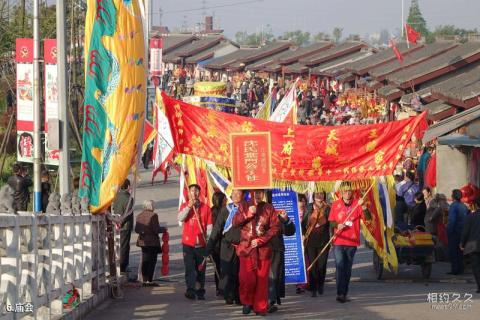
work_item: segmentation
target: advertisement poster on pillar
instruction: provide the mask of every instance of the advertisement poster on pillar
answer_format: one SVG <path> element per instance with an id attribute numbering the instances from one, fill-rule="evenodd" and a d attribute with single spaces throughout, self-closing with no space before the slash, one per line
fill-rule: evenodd
<path id="1" fill-rule="evenodd" d="M 33 127 L 34 117 L 33 112 L 34 108 L 33 97 L 33 39 L 28 39 L 20 38 L 16 40 L 16 51 L 17 73 L 16 85 L 17 91 L 16 93 L 17 97 L 17 160 L 24 162 L 33 162 Z"/>
<path id="2" fill-rule="evenodd" d="M 48 148 L 48 119 L 58 119 L 59 106 L 58 105 L 58 79 L 56 39 L 45 39 L 44 41 L 45 79 L 44 83 L 45 85 L 45 139 L 45 163 L 49 165 L 59 165 L 59 150 L 53 150 Z"/>
<path id="3" fill-rule="evenodd" d="M 162 52 L 163 42 L 162 38 L 154 38 L 150 39 L 150 77 L 158 77 L 162 75 L 163 74 L 162 65 Z"/>
<path id="4" fill-rule="evenodd" d="M 34 148 L 33 131 L 21 131 L 17 130 L 17 161 L 22 162 L 28 162 L 33 163 L 34 153 Z"/>

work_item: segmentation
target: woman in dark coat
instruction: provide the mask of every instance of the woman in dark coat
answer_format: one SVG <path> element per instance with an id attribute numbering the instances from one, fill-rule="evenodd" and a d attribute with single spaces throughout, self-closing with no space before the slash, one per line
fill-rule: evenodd
<path id="1" fill-rule="evenodd" d="M 144 286 L 157 286 L 159 285 L 153 282 L 153 277 L 157 260 L 158 253 L 161 253 L 161 248 L 159 234 L 166 232 L 166 228 L 160 227 L 157 213 L 153 212 L 154 208 L 154 204 L 153 200 L 146 200 L 143 205 L 144 211 L 138 215 L 136 219 L 135 232 L 139 234 L 137 241 L 137 246 L 142 248 L 141 272 Z"/>
<path id="2" fill-rule="evenodd" d="M 228 218 L 232 212 L 232 218 L 239 206 L 243 205 L 244 193 L 242 190 L 233 190 L 232 195 L 232 199 L 233 203 L 229 204 L 221 209 L 219 214 L 216 218 L 214 225 L 207 244 L 207 252 L 210 253 L 214 252 L 214 248 L 220 243 L 220 277 L 219 288 L 223 293 L 226 304 L 231 304 L 235 303 L 240 304 L 238 275 L 239 271 L 239 261 L 234 246 L 238 244 L 240 240 L 240 228 L 231 226 L 226 227 Z"/>
<path id="3" fill-rule="evenodd" d="M 330 233 L 328 219 L 330 208 L 326 201 L 326 196 L 325 192 L 315 192 L 313 196 L 314 202 L 308 206 L 307 211 L 302 220 L 302 232 L 304 236 L 304 243 L 307 256 L 310 262 L 314 261 L 321 251 L 329 241 L 330 237 Z M 321 295 L 323 292 L 326 273 L 329 249 L 328 247 L 315 263 L 314 267 L 310 268 L 309 278 L 312 297 L 316 297 L 317 293 Z"/>
<path id="4" fill-rule="evenodd" d="M 426 202 L 426 207 L 427 207 L 424 221 L 425 225 L 425 230 L 433 235 L 438 235 L 438 225 L 440 222 L 444 211 L 448 210 L 448 204 L 446 198 L 443 194 L 436 194 L 430 201 Z M 431 197 L 431 189 L 427 187 L 422 190 L 425 197 L 425 193 Z"/>
<path id="5" fill-rule="evenodd" d="M 212 199 L 213 206 L 211 207 L 212 217 L 212 224 L 215 225 L 217 219 L 220 215 L 221 210 L 226 206 L 226 197 L 224 193 L 218 191 L 213 194 Z M 217 241 L 216 244 L 212 250 L 212 257 L 214 261 L 217 271 L 220 271 L 221 267 L 220 266 L 220 241 Z M 219 283 L 220 279 L 218 277 L 216 272 L 215 275 L 216 295 L 218 296 L 223 294 L 219 287 Z"/>
<path id="6" fill-rule="evenodd" d="M 415 195 L 415 204 L 412 210 L 411 225 L 412 223 L 413 227 L 420 226 L 425 226 L 425 217 L 427 209 L 426 206 L 424 199 L 424 196 L 422 192 L 417 192 Z"/>

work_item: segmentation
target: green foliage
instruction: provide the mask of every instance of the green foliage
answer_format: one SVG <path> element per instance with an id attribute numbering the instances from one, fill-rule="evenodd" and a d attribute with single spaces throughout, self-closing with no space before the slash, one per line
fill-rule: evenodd
<path id="1" fill-rule="evenodd" d="M 426 37 L 425 36 L 425 41 L 427 44 L 431 44 L 435 42 L 436 40 L 436 38 L 434 34 L 432 33 L 428 33 Z"/>
<path id="2" fill-rule="evenodd" d="M 10 154 L 6 156 L 4 166 L 3 171 L 0 175 L 0 188 L 5 184 L 12 173 L 12 168 L 13 164 L 17 161 L 16 156 L 16 154 Z M 1 163 L 1 158 L 0 161 Z"/>
<path id="3" fill-rule="evenodd" d="M 259 46 L 268 43 L 273 42 L 274 38 L 273 32 L 270 26 L 271 25 L 267 25 L 266 29 L 261 32 L 252 33 L 250 34 L 245 31 L 238 31 L 235 35 L 236 42 L 241 45 L 252 46 Z"/>
<path id="4" fill-rule="evenodd" d="M 288 40 L 292 42 L 298 46 L 305 46 L 309 44 L 310 42 L 310 36 L 311 36 L 309 32 L 304 32 L 300 30 L 296 30 L 294 31 L 289 31 L 284 33 L 280 38 L 280 39 L 284 40 Z"/>
<path id="5" fill-rule="evenodd" d="M 426 38 L 428 40 L 429 33 L 430 33 L 427 27 L 427 24 L 421 12 L 418 0 L 412 0 L 411 5 L 409 10 L 409 14 L 407 19 L 407 23 L 418 32 L 420 32 L 421 36 Z"/>
<path id="6" fill-rule="evenodd" d="M 330 40 L 330 36 L 327 33 L 323 32 L 318 32 L 317 34 L 313 36 L 313 41 L 316 42 L 326 41 Z"/>
<path id="7" fill-rule="evenodd" d="M 334 38 L 335 42 L 339 42 L 342 37 L 343 32 L 343 28 L 335 27 L 332 32 L 333 40 Z"/>
<path id="8" fill-rule="evenodd" d="M 360 35 L 356 34 L 350 34 L 347 38 L 346 40 L 349 41 L 360 41 L 361 39 Z"/>
<path id="9" fill-rule="evenodd" d="M 441 37 L 439 38 L 453 39 L 458 40 L 462 42 L 466 42 L 468 40 L 468 36 L 474 34 L 472 35 L 477 35 L 479 31 L 478 30 L 477 28 L 473 29 L 469 29 L 457 28 L 456 26 L 452 25 L 438 25 L 432 33 L 432 37 L 434 38 Z"/>

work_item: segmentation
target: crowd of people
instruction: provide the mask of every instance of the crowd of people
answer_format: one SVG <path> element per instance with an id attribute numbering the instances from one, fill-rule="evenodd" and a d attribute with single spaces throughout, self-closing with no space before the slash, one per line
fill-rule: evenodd
<path id="1" fill-rule="evenodd" d="M 436 249 L 436 258 L 448 257 L 451 266 L 450 275 L 460 275 L 464 273 L 464 255 L 470 254 L 473 272 L 478 286 L 477 293 L 480 292 L 480 266 L 477 256 L 480 252 L 480 234 L 474 234 L 472 230 L 478 231 L 479 225 L 476 217 L 480 212 L 480 197 L 477 196 L 475 200 L 467 204 L 463 202 L 464 195 L 460 189 L 453 189 L 449 198 L 444 194 L 434 192 L 426 179 L 426 169 L 435 150 L 433 146 L 424 147 L 423 153 L 416 162 L 409 157 L 404 160 L 404 171 L 396 171 L 395 178 L 396 204 L 394 210 L 394 216 L 396 232 L 403 232 L 407 230 L 414 230 L 425 231 L 432 234 Z M 469 241 L 474 244 L 465 251 L 465 244 Z"/>
<path id="2" fill-rule="evenodd" d="M 212 208 L 200 200 L 201 189 L 199 185 L 193 184 L 188 187 L 189 200 L 180 207 L 177 220 L 182 223 L 182 246 L 186 288 L 185 297 L 192 300 L 204 300 L 206 295 L 205 284 L 206 263 L 211 261 L 214 267 L 216 296 L 222 296 L 226 304 L 240 304 L 244 315 L 254 312 L 259 316 L 277 311 L 285 296 L 283 236 L 295 234 L 295 224 L 282 210 L 276 211 L 271 202 L 271 193 L 267 190 L 255 190 L 247 202 L 246 197 L 247 191 L 236 189 L 231 194 L 232 203 L 227 203 L 226 195 L 218 191 L 213 195 Z M 356 249 L 360 244 L 360 219 L 371 219 L 371 214 L 361 199 L 356 199 L 348 182 L 343 182 L 340 198 L 332 202 L 325 191 L 312 194 L 312 203 L 308 203 L 306 195 L 298 194 L 299 209 L 306 264 L 309 268 L 307 284 L 297 284 L 297 293 L 301 294 L 308 290 L 313 298 L 324 294 L 327 261 L 330 249 L 335 257 L 337 294 L 335 299 L 340 303 L 348 302 L 349 283 Z M 397 203 L 395 210 L 395 222 L 398 229 L 410 229 L 423 228 L 434 235 L 436 241 L 442 241 L 441 230 L 443 226 L 447 240 L 452 276 L 464 273 L 463 253 L 471 256 L 473 272 L 480 292 L 480 198 L 476 199 L 475 211 L 470 209 L 462 202 L 462 192 L 457 189 L 452 192 L 452 204 L 448 203 L 445 196 L 436 194 L 427 186 L 419 187 L 418 178 L 409 170 L 403 179 L 396 182 Z M 144 211 L 138 216 L 134 230 L 140 235 L 136 244 L 142 248 L 141 272 L 144 286 L 156 285 L 153 280 L 157 254 L 161 251 L 159 233 L 167 231 L 159 226 L 158 216 L 153 211 L 153 202 L 144 203 Z M 121 268 L 124 273 L 128 264 L 128 253 L 122 249 Z M 119 201 L 125 204 L 125 192 L 120 192 L 114 203 Z M 121 220 L 122 226 L 129 222 L 129 218 Z M 130 239 L 130 235 L 122 233 L 122 237 Z M 125 229 L 131 232 L 133 228 L 129 225 Z M 128 213 L 127 205 L 122 206 Z"/>
<path id="3" fill-rule="evenodd" d="M 372 117 L 346 98 L 339 99 L 342 95 L 337 87 L 331 87 L 327 90 L 324 81 L 320 86 L 312 87 L 306 79 L 302 79 L 297 87 L 297 120 L 299 124 L 312 125 L 353 125 L 386 122 L 388 118 L 386 111 Z M 275 81 L 258 77 L 253 77 L 238 79 L 230 78 L 221 79 L 226 83 L 226 97 L 235 99 L 236 103 L 235 113 L 244 116 L 255 117 L 266 101 L 271 95 L 271 112 L 273 112 L 287 92 L 293 82 L 288 80 Z M 172 72 L 165 74 L 162 80 L 162 89 L 170 95 L 179 99 L 194 94 L 194 77 L 182 71 L 175 77 Z"/>

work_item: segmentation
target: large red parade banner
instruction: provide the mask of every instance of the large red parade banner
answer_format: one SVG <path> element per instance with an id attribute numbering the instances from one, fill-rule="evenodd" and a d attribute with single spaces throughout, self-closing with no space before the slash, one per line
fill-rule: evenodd
<path id="1" fill-rule="evenodd" d="M 196 156 L 212 161 L 221 166 L 230 167 L 230 156 L 231 148 L 229 138 L 232 133 L 270 132 L 271 137 L 272 173 L 274 179 L 294 181 L 326 181 L 363 179 L 368 177 L 391 175 L 395 168 L 413 134 L 420 137 L 427 128 L 426 113 L 405 120 L 369 125 L 335 126 L 313 126 L 278 123 L 219 112 L 198 107 L 176 100 L 162 93 L 166 111 L 177 152 Z"/>

